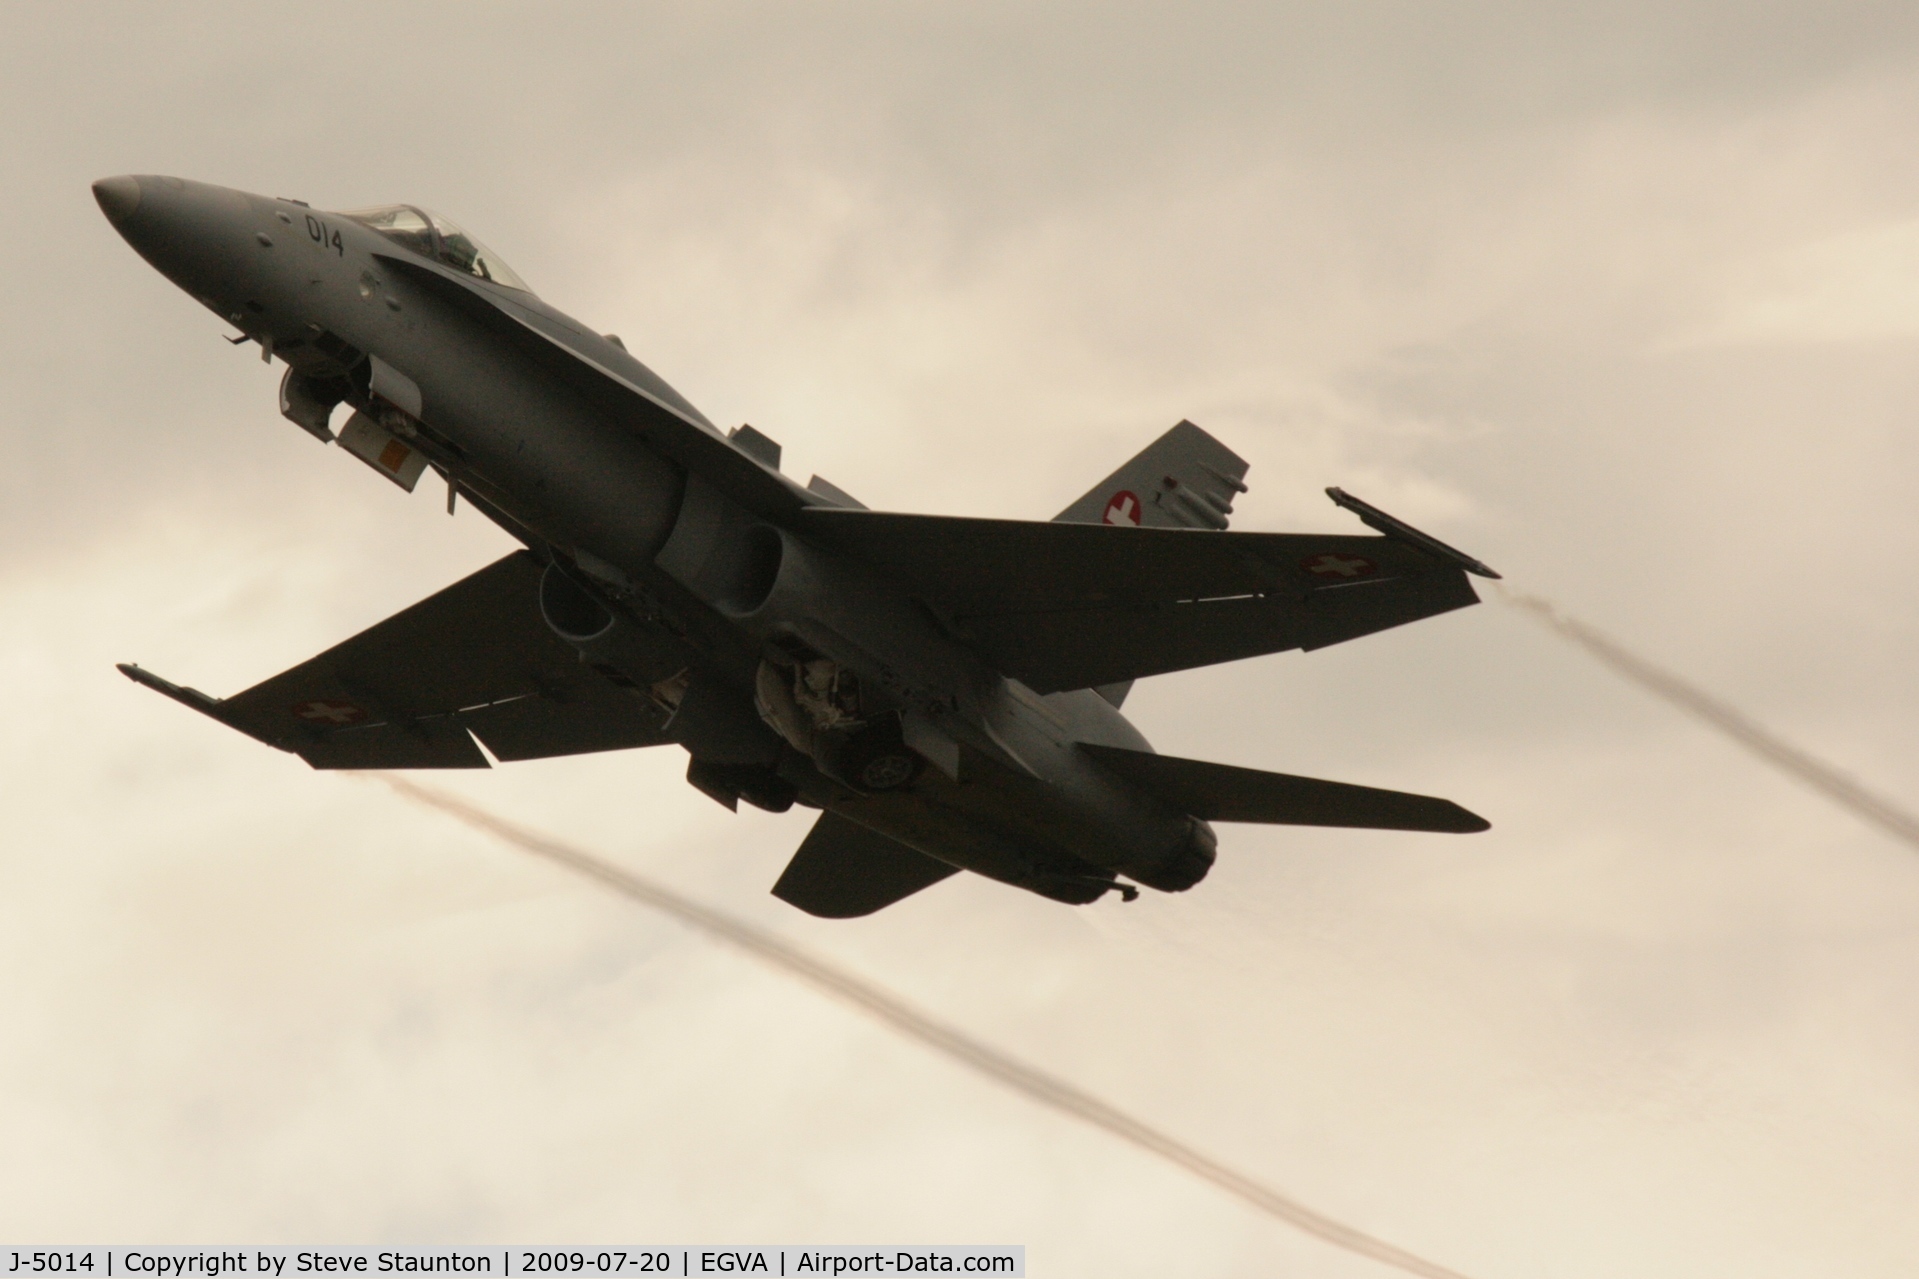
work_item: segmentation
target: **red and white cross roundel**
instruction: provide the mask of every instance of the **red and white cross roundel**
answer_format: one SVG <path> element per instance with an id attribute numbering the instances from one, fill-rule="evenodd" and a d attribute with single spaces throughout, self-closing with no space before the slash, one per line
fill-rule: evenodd
<path id="1" fill-rule="evenodd" d="M 297 704 L 291 709 L 297 717 L 318 724 L 341 726 L 357 722 L 367 717 L 367 712 L 358 706 L 340 701 L 314 700 Z"/>
<path id="2" fill-rule="evenodd" d="M 1141 523 L 1142 510 L 1139 498 L 1132 491 L 1120 490 L 1110 497 L 1103 512 L 1102 523 L 1109 525 L 1138 527 Z"/>
<path id="3" fill-rule="evenodd" d="M 1371 561 L 1358 556 L 1324 553 L 1304 560 L 1301 565 L 1308 573 L 1318 576 L 1339 579 L 1352 579 L 1370 575 L 1377 571 L 1377 566 Z"/>

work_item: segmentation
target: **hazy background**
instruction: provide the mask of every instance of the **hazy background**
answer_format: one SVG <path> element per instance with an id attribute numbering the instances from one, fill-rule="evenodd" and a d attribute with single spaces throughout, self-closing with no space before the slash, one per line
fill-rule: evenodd
<path id="1" fill-rule="evenodd" d="M 273 371 L 121 243 L 87 186 L 116 172 L 169 172 L 336 208 L 415 200 L 466 223 L 558 306 L 614 333 L 724 426 L 749 421 L 785 445 L 789 473 L 821 473 L 877 508 L 1045 518 L 1183 415 L 1252 461 L 1237 528 L 1359 531 L 1320 491 L 1338 483 L 1485 559 L 1909 805 L 1919 803 L 1919 520 L 1919 8 L 1909 3 L 1313 3 L 1289 4 L 7 4 L 0 11 L 0 387 L 0 796 L 0 1235 L 24 1242 L 1026 1242 L 1035 1276 L 1380 1275 L 1101 1135 L 1049 1114 L 672 925 L 347 776 L 318 774 L 124 681 L 114 660 L 229 695 L 502 555 L 505 538 L 427 485 L 410 499 L 277 417 Z M 1495 603 L 1345 646 L 1143 682 L 1127 709 L 1164 751 L 1455 797 L 1495 823 L 1475 838 L 1226 827 L 1219 867 L 1195 892 L 1073 910 L 967 876 L 863 922 L 813 921 L 766 896 L 806 818 L 726 812 L 683 784 L 677 749 L 527 764 L 447 780 L 464 795 L 763 922 L 1316 1206 L 1475 1276 L 1904 1276 L 1919 1273 L 1919 857 L 1776 776 Z"/>

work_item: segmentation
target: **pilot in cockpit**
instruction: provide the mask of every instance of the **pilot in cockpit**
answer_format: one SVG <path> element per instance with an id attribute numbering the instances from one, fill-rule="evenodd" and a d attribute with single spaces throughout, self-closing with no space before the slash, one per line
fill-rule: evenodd
<path id="1" fill-rule="evenodd" d="M 414 252 L 464 272 L 506 287 L 530 292 L 524 281 L 494 253 L 446 218 L 413 205 L 393 205 L 342 213 Z"/>

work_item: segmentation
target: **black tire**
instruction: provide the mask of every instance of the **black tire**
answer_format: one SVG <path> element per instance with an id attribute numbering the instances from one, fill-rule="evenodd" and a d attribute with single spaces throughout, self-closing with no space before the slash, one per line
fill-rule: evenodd
<path id="1" fill-rule="evenodd" d="M 859 731 L 845 744 L 845 778 L 860 789 L 875 792 L 892 791 L 907 785 L 919 774 L 920 758 L 905 746 L 897 717 L 888 717 Z"/>

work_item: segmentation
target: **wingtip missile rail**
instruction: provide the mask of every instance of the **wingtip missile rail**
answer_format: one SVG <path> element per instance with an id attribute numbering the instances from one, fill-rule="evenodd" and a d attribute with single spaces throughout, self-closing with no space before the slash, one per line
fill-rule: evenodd
<path id="1" fill-rule="evenodd" d="M 1498 580 L 1503 576 L 1479 560 L 1421 531 L 1334 485 L 1324 491 L 1337 506 L 1353 512 L 1363 523 L 1386 535 L 1483 578 Z"/>

